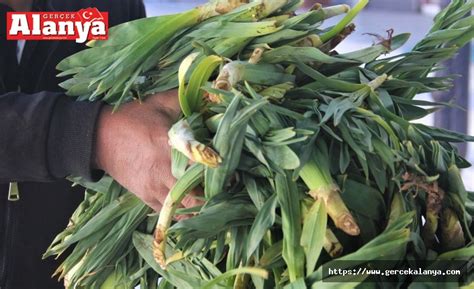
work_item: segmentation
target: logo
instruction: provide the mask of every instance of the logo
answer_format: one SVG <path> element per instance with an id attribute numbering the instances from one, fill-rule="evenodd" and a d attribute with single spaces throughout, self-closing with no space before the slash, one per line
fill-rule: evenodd
<path id="1" fill-rule="evenodd" d="M 108 39 L 108 12 L 101 12 L 96 8 L 89 8 L 74 12 L 7 12 L 7 40 L 74 40 L 78 43 L 84 43 L 89 40 L 104 40 Z"/>

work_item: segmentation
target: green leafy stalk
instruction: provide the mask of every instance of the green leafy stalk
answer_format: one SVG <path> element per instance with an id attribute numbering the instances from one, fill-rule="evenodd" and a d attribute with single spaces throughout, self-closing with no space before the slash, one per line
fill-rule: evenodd
<path id="1" fill-rule="evenodd" d="M 167 239 L 167 232 L 175 212 L 178 206 L 185 196 L 200 183 L 202 182 L 203 178 L 204 167 L 198 163 L 189 168 L 183 176 L 179 179 L 166 198 L 159 216 L 154 235 L 154 257 L 163 269 L 167 267 L 165 251 Z"/>
<path id="2" fill-rule="evenodd" d="M 314 271 L 317 262 L 324 245 L 326 235 L 327 219 L 327 215 L 325 207 L 325 203 L 321 200 L 317 200 L 313 205 L 309 211 L 304 219 L 304 223 L 302 231 L 301 244 L 304 249 L 306 257 L 306 274 L 309 275 Z"/>
<path id="3" fill-rule="evenodd" d="M 313 156 L 300 171 L 300 176 L 310 190 L 309 193 L 316 201 L 320 199 L 324 201 L 327 212 L 337 227 L 350 235 L 354 236 L 359 235 L 360 231 L 356 221 L 342 199 L 340 194 L 340 190 L 333 180 L 329 171 L 328 153 L 326 153 L 317 148 Z"/>
<path id="4" fill-rule="evenodd" d="M 369 2 L 369 0 L 360 0 L 348 13 L 339 23 L 330 30 L 324 34 L 320 37 L 323 43 L 331 39 L 339 34 L 360 12 Z"/>
<path id="5" fill-rule="evenodd" d="M 290 175 L 277 174 L 275 180 L 275 189 L 282 213 L 283 247 L 282 255 L 288 267 L 288 270 L 290 281 L 293 282 L 304 276 L 304 251 L 300 243 L 301 229 L 301 217 L 300 204 L 296 187 Z"/>

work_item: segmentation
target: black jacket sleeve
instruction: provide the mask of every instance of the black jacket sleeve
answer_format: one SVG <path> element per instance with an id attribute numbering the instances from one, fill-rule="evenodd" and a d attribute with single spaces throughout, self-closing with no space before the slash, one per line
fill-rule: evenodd
<path id="1" fill-rule="evenodd" d="M 44 92 L 35 91 L 57 89 L 57 78 L 45 76 L 55 76 L 54 65 L 66 56 L 58 52 L 68 51 L 69 43 L 61 43 L 55 54 L 51 54 L 49 46 L 38 44 L 32 58 L 47 61 L 29 62 L 27 67 L 23 67 L 23 73 L 15 73 L 15 65 L 9 62 L 17 63 L 14 55 L 16 46 L 4 40 L 4 23 L 0 21 L 0 158 L 0 183 L 13 181 L 24 182 L 39 182 L 50 181 L 71 175 L 84 177 L 93 180 L 100 176 L 100 172 L 94 171 L 92 163 L 94 156 L 95 124 L 102 106 L 100 103 L 76 102 L 62 93 Z M 109 11 L 110 21 L 111 26 L 147 16 L 142 0 L 123 0 L 111 1 L 107 0 L 71 1 L 56 0 L 47 2 L 58 11 L 76 11 L 81 8 L 88 7 L 98 7 L 100 11 Z M 5 93 L 13 90 L 17 90 L 19 75 L 21 75 L 22 91 L 34 92 L 29 94 L 15 92 Z M 8 9 L 0 4 L 0 14 L 4 16 Z"/>
<path id="2" fill-rule="evenodd" d="M 129 10 L 128 10 L 130 14 L 129 17 L 130 20 L 134 20 L 144 18 L 146 17 L 146 12 L 144 4 L 142 0 L 132 0 L 130 1 L 129 2 Z"/>
<path id="3" fill-rule="evenodd" d="M 75 102 L 61 93 L 40 92 L 35 94 L 9 93 L 0 96 L 0 114 L 1 118 L 0 127 L 0 182 L 21 181 L 35 181 L 40 182 L 52 180 L 70 175 L 81 176 L 90 179 L 94 179 L 94 173 L 92 169 L 95 128 L 95 124 L 101 108 L 101 103 Z"/>

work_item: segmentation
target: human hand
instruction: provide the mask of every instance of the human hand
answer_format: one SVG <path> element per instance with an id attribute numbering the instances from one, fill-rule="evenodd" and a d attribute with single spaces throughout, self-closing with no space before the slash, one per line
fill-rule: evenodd
<path id="1" fill-rule="evenodd" d="M 102 111 L 99 117 L 96 136 L 95 157 L 97 167 L 110 175 L 122 185 L 156 211 L 160 210 L 165 198 L 176 181 L 171 172 L 171 149 L 168 143 L 168 129 L 177 121 L 180 114 L 180 110 L 177 91 L 171 91 L 150 96 L 142 103 L 137 101 L 123 105 L 112 114 L 112 107 L 107 106 Z M 194 207 L 202 203 L 194 197 L 200 194 L 197 190 L 189 194 L 181 203 L 186 207 Z"/>

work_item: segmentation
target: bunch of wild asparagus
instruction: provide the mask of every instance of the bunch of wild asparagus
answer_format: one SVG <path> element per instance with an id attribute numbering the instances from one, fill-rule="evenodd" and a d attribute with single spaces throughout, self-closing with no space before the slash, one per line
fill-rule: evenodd
<path id="1" fill-rule="evenodd" d="M 178 179 L 158 215 L 107 175 L 97 184 L 73 179 L 87 188 L 85 200 L 71 218 L 70 225 L 54 241 L 45 256 L 60 255 L 70 248 L 74 248 L 56 273 L 66 279 L 67 288 L 180 288 L 295 288 L 344 287 L 375 288 L 380 285 L 405 289 L 419 277 L 398 275 L 384 278 L 366 275 L 345 276 L 344 283 L 330 283 L 331 277 L 322 269 L 338 263 L 339 268 L 347 269 L 379 260 L 392 260 L 384 265 L 385 269 L 447 267 L 446 260 L 453 262 L 462 273 L 449 281 L 458 286 L 472 282 L 474 196 L 465 190 L 459 170 L 471 165 L 458 154 L 452 143 L 474 141 L 472 137 L 412 122 L 450 104 L 416 100 L 416 94 L 449 89 L 452 77 L 437 77 L 432 74 L 474 36 L 474 17 L 468 16 L 474 5 L 472 1 L 455 0 L 435 18 L 433 28 L 410 52 L 390 57 L 381 57 L 405 44 L 409 34 L 392 35 L 392 31 L 378 43 L 361 50 L 338 55 L 335 47 L 356 29 L 351 22 L 369 0 L 361 0 L 352 10 L 344 4 L 325 8 L 318 5 L 303 13 L 296 13 L 302 0 L 216 0 L 188 12 L 134 21 L 112 28 L 109 41 L 89 43 L 90 48 L 60 62 L 61 76 L 73 76 L 61 85 L 78 100 L 101 100 L 118 107 L 125 102 L 138 101 L 150 94 L 178 87 L 183 117 L 169 132 L 174 176 Z M 196 186 L 203 186 L 205 205 L 181 210 L 177 204 Z M 345 14 L 336 26 L 323 27 L 324 19 Z M 191 218 L 175 221 L 174 216 L 193 213 Z"/>

